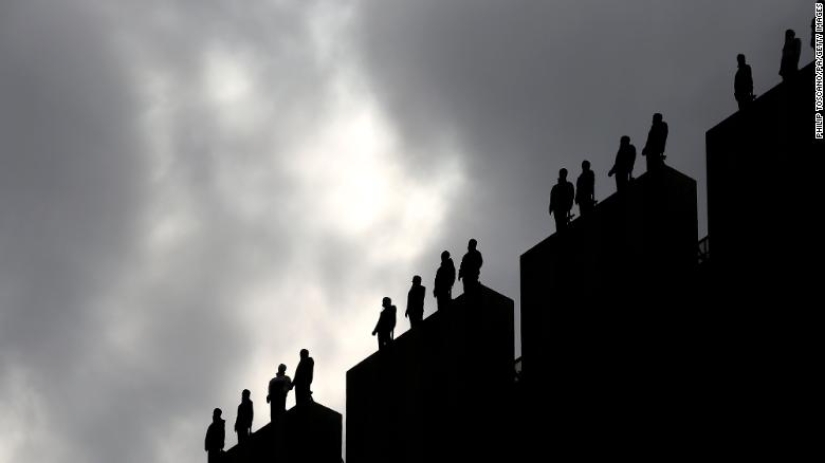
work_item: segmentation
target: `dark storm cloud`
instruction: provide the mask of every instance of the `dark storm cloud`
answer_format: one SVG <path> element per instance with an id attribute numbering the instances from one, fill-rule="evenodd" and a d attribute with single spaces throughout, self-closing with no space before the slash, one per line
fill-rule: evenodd
<path id="1" fill-rule="evenodd" d="M 0 17 L 0 198 L 2 266 L 0 270 L 0 371 L 5 419 L 23 419 L 24 435 L 3 443 L 13 459 L 25 454 L 49 461 L 154 461 L 178 459 L 181 446 L 192 460 L 198 459 L 202 428 L 193 434 L 175 427 L 201 410 L 198 423 L 207 423 L 210 407 L 222 402 L 223 390 L 243 388 L 235 375 L 244 367 L 237 353 L 250 351 L 249 341 L 234 311 L 262 248 L 288 261 L 289 240 L 284 228 L 262 226 L 243 216 L 232 188 L 249 180 L 266 146 L 273 155 L 301 136 L 289 130 L 302 125 L 324 97 L 324 71 L 318 67 L 307 22 L 308 6 L 254 4 L 233 7 L 223 2 L 200 2 L 191 10 L 186 3 L 151 2 L 102 8 L 93 3 L 5 2 Z M 266 113 L 281 112 L 266 129 L 239 134 L 227 128 L 203 89 L 209 54 L 217 50 L 223 56 L 244 58 L 255 81 L 270 84 L 262 109 Z M 153 238 L 166 220 L 171 233 L 185 233 L 166 249 Z M 288 179 L 269 175 L 273 199 L 290 188 Z M 159 142 L 169 151 L 160 162 L 152 153 Z M 147 94 L 155 77 L 162 88 L 158 98 Z M 22 418 L 38 409 L 41 419 Z M 165 120 L 152 123 L 158 112 Z M 186 442 L 169 442 L 184 435 Z"/>
<path id="2" fill-rule="evenodd" d="M 375 347 L 369 333 L 385 294 L 402 306 L 412 273 L 420 274 L 430 290 L 441 249 L 450 249 L 458 265 L 469 237 L 477 237 L 485 257 L 482 281 L 510 296 L 518 296 L 518 255 L 550 231 L 546 210 L 549 189 L 560 166 L 577 173 L 580 160 L 587 155 L 599 174 L 597 197 L 603 198 L 614 189 L 605 176 L 622 133 L 642 145 L 653 111 L 662 111 L 672 127 L 668 153 L 673 165 L 703 181 L 703 132 L 733 110 L 732 79 L 735 53 L 745 52 L 753 64 L 758 94 L 776 82 L 783 29 L 805 30 L 810 18 L 807 5 L 783 1 L 729 2 L 593 2 L 366 0 L 360 2 L 218 1 L 72 2 L 11 0 L 0 5 L 0 410 L 0 461 L 203 461 L 202 440 L 212 407 L 220 405 L 231 422 L 240 389 L 250 387 L 257 405 L 255 429 L 266 420 L 263 388 L 274 365 L 285 360 L 293 369 L 299 347 L 310 347 L 317 362 L 318 396 L 343 409 L 344 372 Z M 401 139 L 364 158 L 370 139 L 344 123 L 359 118 L 335 105 L 341 86 L 358 109 L 374 94 L 383 111 L 370 124 Z M 323 140 L 323 125 L 341 125 L 339 137 Z M 417 203 L 435 205 L 427 211 L 403 210 Z M 348 214 L 366 217 L 347 224 Z"/>
<path id="3" fill-rule="evenodd" d="M 475 235 L 487 259 L 481 277 L 510 296 L 518 296 L 518 256 L 553 230 L 547 212 L 548 193 L 561 167 L 567 167 L 574 179 L 584 158 L 590 160 L 597 175 L 597 199 L 602 199 L 616 190 L 607 175 L 622 135 L 629 135 L 639 150 L 644 144 L 653 112 L 662 112 L 670 127 L 666 162 L 699 181 L 700 230 L 705 231 L 704 132 L 735 110 L 732 89 L 736 53 L 746 53 L 754 69 L 758 94 L 778 83 L 777 71 L 785 28 L 806 29 L 813 8 L 808 2 L 764 1 L 635 2 L 571 1 L 405 1 L 367 0 L 361 4 L 358 32 L 359 56 L 383 103 L 405 137 L 405 144 L 426 147 L 446 134 L 462 144 L 472 182 L 465 203 L 458 206 L 443 246 L 464 253 L 466 240 Z M 636 176 L 645 170 L 643 157 L 636 163 Z M 415 161 L 426 166 L 427 159 Z"/>

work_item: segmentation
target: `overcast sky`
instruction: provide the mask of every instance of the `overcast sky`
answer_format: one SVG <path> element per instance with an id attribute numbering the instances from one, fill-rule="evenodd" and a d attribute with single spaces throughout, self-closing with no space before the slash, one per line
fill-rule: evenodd
<path id="1" fill-rule="evenodd" d="M 371 334 L 384 295 L 395 299 L 401 314 L 412 275 L 421 274 L 429 294 L 441 250 L 450 249 L 458 265 L 469 238 L 476 238 L 485 258 L 481 282 L 517 300 L 519 255 L 554 230 L 546 205 L 559 168 L 568 167 L 574 179 L 586 157 L 596 170 L 598 200 L 614 192 L 614 182 L 606 177 L 623 134 L 642 149 L 653 112 L 662 112 L 670 127 L 666 162 L 699 181 L 700 235 L 706 234 L 704 132 L 736 110 L 732 87 L 736 53 L 746 53 L 753 67 L 756 94 L 776 85 L 785 28 L 795 28 L 803 41 L 803 64 L 813 59 L 808 45 L 812 0 L 641 0 L 620 2 L 527 0 L 176 0 L 0 0 L 0 462 L 204 462 L 203 437 L 214 407 L 224 408 L 228 448 L 237 441 L 232 429 L 241 389 L 250 388 L 256 407 L 255 430 L 267 422 L 266 385 L 282 361 L 293 375 L 300 348 L 308 348 L 316 362 L 314 398 L 344 413 L 346 370 L 374 351 L 377 344 Z M 427 298 L 426 313 L 434 311 L 435 299 Z"/>

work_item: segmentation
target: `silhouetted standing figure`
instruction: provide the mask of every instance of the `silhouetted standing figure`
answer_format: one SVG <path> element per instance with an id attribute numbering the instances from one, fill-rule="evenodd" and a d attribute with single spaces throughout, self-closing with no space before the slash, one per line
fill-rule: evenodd
<path id="1" fill-rule="evenodd" d="M 270 403 L 271 418 L 272 422 L 286 410 L 286 401 L 288 393 L 294 387 L 290 377 L 285 374 L 287 368 L 285 364 L 280 364 L 275 377 L 270 380 L 268 387 L 267 403 Z"/>
<path id="2" fill-rule="evenodd" d="M 312 394 L 310 387 L 313 380 L 314 368 L 314 359 L 310 357 L 307 349 L 300 350 L 300 360 L 296 370 L 295 377 L 293 383 L 295 390 L 296 406 L 308 403 L 313 401 L 311 396 Z"/>
<path id="3" fill-rule="evenodd" d="M 463 281 L 464 289 L 465 294 L 473 291 L 479 286 L 480 269 L 483 263 L 483 259 L 481 254 L 477 249 L 477 242 L 474 238 L 468 241 L 468 252 L 463 256 L 458 275 L 458 279 Z"/>
<path id="4" fill-rule="evenodd" d="M 567 229 L 570 221 L 570 215 L 575 197 L 574 188 L 571 182 L 567 181 L 568 171 L 563 167 L 559 172 L 559 176 L 557 184 L 551 189 L 549 212 L 555 219 L 557 233 Z"/>
<path id="5" fill-rule="evenodd" d="M 785 36 L 785 43 L 783 48 L 781 64 L 779 73 L 785 82 L 797 72 L 801 53 L 801 40 L 795 37 L 795 32 L 791 29 L 787 29 Z"/>
<path id="6" fill-rule="evenodd" d="M 394 330 L 396 323 L 396 307 L 391 304 L 391 299 L 385 296 L 382 300 L 382 305 L 383 309 L 379 317 L 379 319 L 372 333 L 373 336 L 377 335 L 379 350 L 381 350 L 388 347 L 393 338 Z"/>
<path id="7" fill-rule="evenodd" d="M 742 54 L 737 54 L 737 71 L 735 75 L 734 92 L 735 90 L 735 98 L 738 104 L 739 110 L 745 109 L 754 100 L 753 89 L 752 69 L 746 62 L 746 57 Z"/>
<path id="8" fill-rule="evenodd" d="M 652 126 L 649 131 L 647 141 L 642 151 L 642 155 L 646 156 L 647 172 L 651 172 L 657 170 L 664 165 L 664 154 L 668 133 L 668 125 L 663 121 L 662 114 L 656 112 L 653 116 Z"/>
<path id="9" fill-rule="evenodd" d="M 243 443 L 250 436 L 254 413 L 253 410 L 253 403 L 250 399 L 250 392 L 248 389 L 244 389 L 242 393 L 242 400 L 238 407 L 236 421 L 234 428 L 238 436 L 238 444 Z"/>
<path id="10" fill-rule="evenodd" d="M 622 136 L 620 140 L 620 146 L 614 165 L 608 173 L 608 176 L 615 176 L 617 191 L 620 192 L 626 188 L 632 176 L 632 172 L 634 167 L 636 156 L 636 150 L 635 146 L 631 144 L 629 136 Z"/>
<path id="11" fill-rule="evenodd" d="M 205 450 L 208 456 L 208 463 L 219 463 L 225 443 L 225 421 L 221 418 L 222 410 L 216 407 L 213 412 L 213 420 L 209 427 L 208 427 L 205 439 Z"/>
<path id="12" fill-rule="evenodd" d="M 596 202 L 594 196 L 594 191 L 595 177 L 594 173 L 590 168 L 590 162 L 585 159 L 582 163 L 582 172 L 577 179 L 576 187 L 575 200 L 579 207 L 580 213 L 583 216 L 593 210 Z"/>
<path id="13" fill-rule="evenodd" d="M 451 291 L 456 279 L 456 272 L 454 264 L 449 252 L 445 250 L 441 255 L 441 264 L 436 273 L 433 292 L 434 296 L 437 300 L 437 310 L 444 310 L 448 308 L 452 300 Z"/>
<path id="14" fill-rule="evenodd" d="M 409 318 L 412 329 L 416 328 L 423 319 L 425 291 L 426 291 L 425 287 L 421 285 L 421 276 L 413 276 L 412 285 L 408 293 L 407 306 L 405 316 Z"/>

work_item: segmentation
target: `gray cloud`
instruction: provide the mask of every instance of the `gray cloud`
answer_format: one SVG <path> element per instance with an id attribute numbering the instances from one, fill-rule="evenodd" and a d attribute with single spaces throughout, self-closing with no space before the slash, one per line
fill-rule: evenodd
<path id="1" fill-rule="evenodd" d="M 231 421 L 241 388 L 251 388 L 260 426 L 267 416 L 263 389 L 277 362 L 295 366 L 298 348 L 310 347 L 318 365 L 316 392 L 323 402 L 343 411 L 344 372 L 375 348 L 369 334 L 385 294 L 402 304 L 412 274 L 420 274 L 430 287 L 442 248 L 451 250 L 458 263 L 470 236 L 478 238 L 486 259 L 481 279 L 509 296 L 518 296 L 518 255 L 551 231 L 545 203 L 559 166 L 574 171 L 586 155 L 600 174 L 597 195 L 601 199 L 614 190 L 604 177 L 622 133 L 643 144 L 651 113 L 660 110 L 671 125 L 669 161 L 703 183 L 704 131 L 732 111 L 733 56 L 741 50 L 751 58 L 759 94 L 775 82 L 783 29 L 808 26 L 809 8 L 778 1 L 738 2 L 625 2 L 621 8 L 596 2 L 361 1 L 357 2 L 156 2 L 9 2 L 0 8 L 0 332 L 0 461 L 202 461 L 201 444 L 212 406 L 222 406 Z"/>

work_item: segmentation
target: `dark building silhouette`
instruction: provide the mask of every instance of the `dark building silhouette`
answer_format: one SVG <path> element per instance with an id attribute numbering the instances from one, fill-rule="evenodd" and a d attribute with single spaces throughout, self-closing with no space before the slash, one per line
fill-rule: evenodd
<path id="1" fill-rule="evenodd" d="M 300 407 L 296 406 L 279 416 L 277 420 L 267 424 L 252 434 L 245 442 L 230 449 L 223 455 L 222 463 L 340 463 L 342 451 L 342 415 L 316 402 L 311 402 Z"/>
<path id="2" fill-rule="evenodd" d="M 521 255 L 521 304 L 522 378 L 525 397 L 520 422 L 546 422 L 541 428 L 525 427 L 522 432 L 530 454 L 544 450 L 548 436 L 553 436 L 553 455 L 574 455 L 578 458 L 620 455 L 626 447 L 645 448 L 673 443 L 673 437 L 684 431 L 667 417 L 684 410 L 672 400 L 684 381 L 678 374 L 687 353 L 676 345 L 688 341 L 687 332 L 670 330 L 687 311 L 685 287 L 696 266 L 697 222 L 696 182 L 666 165 L 644 174 L 620 193 L 601 201 L 590 214 L 573 222 L 568 233 L 554 234 Z M 693 403 L 694 396 L 678 395 L 681 404 Z"/>
<path id="3" fill-rule="evenodd" d="M 624 175 L 619 192 L 603 200 L 588 213 L 526 251 L 520 258 L 522 358 L 514 360 L 514 301 L 476 282 L 474 288 L 393 341 L 389 348 L 371 355 L 347 371 L 347 463 L 566 460 L 633 458 L 652 461 L 680 458 L 789 456 L 788 442 L 798 439 L 795 410 L 810 411 L 810 395 L 798 391 L 815 382 L 816 364 L 805 352 L 816 352 L 797 317 L 815 303 L 821 273 L 813 267 L 821 261 L 823 228 L 817 212 L 822 199 L 823 143 L 814 139 L 813 103 L 814 68 L 812 63 L 706 132 L 709 237 L 697 240 L 697 182 L 664 164 L 629 183 L 632 166 L 629 139 L 624 140 L 611 174 Z M 341 462 L 341 415 L 311 400 L 312 360 L 304 350 L 295 379 L 302 378 L 303 401 L 224 454 L 224 462 Z M 216 408 L 215 431 L 210 425 L 205 446 L 213 458 L 223 446 L 222 421 Z"/>
<path id="4" fill-rule="evenodd" d="M 347 463 L 471 461 L 488 461 L 491 455 L 506 455 L 510 450 L 508 427 L 513 381 L 513 301 L 480 284 L 478 291 L 456 297 L 450 310 L 437 312 L 424 320 L 419 328 L 407 332 L 395 339 L 391 350 L 375 353 L 347 372 Z"/>
<path id="5" fill-rule="evenodd" d="M 821 198 L 823 143 L 814 139 L 815 124 L 812 111 L 814 80 L 814 69 L 812 63 L 798 72 L 796 78 L 778 85 L 754 101 L 749 111 L 733 114 L 706 133 L 708 198 L 708 224 L 713 243 L 712 269 L 715 274 L 714 280 L 725 281 L 721 289 L 733 299 L 746 300 L 758 287 L 760 298 L 775 296 L 787 304 L 817 286 L 807 265 L 817 259 L 822 228 L 816 212 Z"/>

